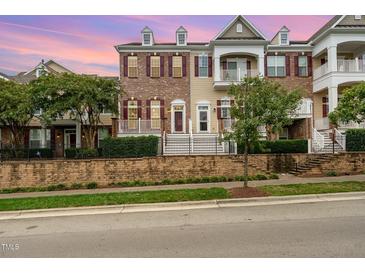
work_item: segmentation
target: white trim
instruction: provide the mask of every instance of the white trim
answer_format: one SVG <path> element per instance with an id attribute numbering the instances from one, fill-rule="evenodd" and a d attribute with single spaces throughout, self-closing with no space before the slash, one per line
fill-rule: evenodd
<path id="1" fill-rule="evenodd" d="M 285 46 L 289 45 L 289 33 L 287 32 L 281 31 L 279 34 L 279 45 Z M 286 43 L 282 43 L 282 35 L 285 34 L 286 34 L 287 38 L 286 36 Z"/>
<path id="2" fill-rule="evenodd" d="M 176 32 L 176 45 L 179 46 L 187 46 L 187 34 L 186 32 L 178 31 L 180 32 Z M 184 35 L 184 43 L 182 44 L 179 43 L 179 35 L 182 34 Z"/>
<path id="3" fill-rule="evenodd" d="M 224 34 L 234 23 L 240 19 L 243 21 L 244 25 L 245 25 L 258 36 L 261 36 L 264 40 L 268 40 L 267 39 L 264 34 L 255 27 L 248 19 L 241 15 L 237 15 L 239 16 L 235 16 L 223 29 L 212 39 L 213 41 L 215 40 Z"/>
<path id="4" fill-rule="evenodd" d="M 176 99 L 171 102 L 171 133 L 185 133 L 186 131 L 186 104 L 184 100 L 180 99 Z M 183 115 L 182 119 L 183 125 L 183 131 L 181 132 L 176 132 L 175 129 L 175 113 L 174 106 L 183 106 L 183 110 L 182 111 Z"/>
<path id="5" fill-rule="evenodd" d="M 197 129 L 197 133 L 211 133 L 211 111 L 210 102 L 208 101 L 201 101 L 196 104 L 196 117 Z M 199 107 L 201 106 L 205 106 L 209 108 L 207 110 L 203 110 L 207 112 L 207 131 L 201 131 L 200 128 L 200 112 Z"/>

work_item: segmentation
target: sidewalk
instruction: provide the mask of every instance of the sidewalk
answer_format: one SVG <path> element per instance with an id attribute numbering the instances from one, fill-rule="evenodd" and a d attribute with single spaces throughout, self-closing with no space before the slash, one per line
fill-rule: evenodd
<path id="1" fill-rule="evenodd" d="M 70 195 L 87 194 L 107 193 L 124 192 L 144 191 L 163 190 L 186 189 L 194 189 L 203 188 L 222 187 L 227 189 L 242 186 L 244 182 L 222 182 L 220 183 L 211 183 L 191 184 L 169 185 L 134 187 L 103 188 L 97 189 L 91 189 L 69 190 L 62 191 L 40 192 L 13 193 L 9 194 L 0 194 L 0 199 L 14 198 L 33 197 L 58 196 Z M 290 175 L 280 175 L 280 179 L 273 180 L 253 181 L 249 181 L 249 186 L 278 185 L 308 183 L 335 182 L 348 181 L 365 181 L 365 175 L 338 176 L 336 177 L 325 177 L 303 178 Z"/>

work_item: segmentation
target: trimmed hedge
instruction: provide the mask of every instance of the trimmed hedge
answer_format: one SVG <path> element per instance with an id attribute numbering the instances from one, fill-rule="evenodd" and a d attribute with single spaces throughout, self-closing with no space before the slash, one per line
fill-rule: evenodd
<path id="1" fill-rule="evenodd" d="M 298 139 L 292 140 L 287 140 L 265 141 L 261 141 L 254 146 L 253 146 L 249 149 L 249 153 L 252 154 L 259 154 L 272 153 L 276 154 L 281 153 L 307 153 L 308 151 L 308 140 Z M 238 154 L 243 154 L 244 152 L 244 147 L 241 143 L 237 146 Z"/>
<path id="2" fill-rule="evenodd" d="M 101 148 L 101 155 L 104 157 L 137 157 L 152 156 L 156 156 L 158 152 L 159 137 L 150 135 L 151 136 L 125 137 L 119 137 L 115 138 L 109 137 L 103 140 L 102 140 L 100 148 Z"/>
<path id="3" fill-rule="evenodd" d="M 65 149 L 65 154 L 66 158 L 80 159 L 89 158 L 98 157 L 99 154 L 97 149 L 85 148 L 69 148 Z"/>
<path id="4" fill-rule="evenodd" d="M 15 149 L 11 148 L 7 148 L 3 149 L 0 149 L 0 153 L 2 158 L 7 159 L 19 159 L 38 158 L 52 158 L 53 154 L 52 149 L 48 148 L 19 148 Z"/>
<path id="5" fill-rule="evenodd" d="M 349 151 L 365 151 L 365 129 L 350 129 L 346 131 L 346 150 Z"/>

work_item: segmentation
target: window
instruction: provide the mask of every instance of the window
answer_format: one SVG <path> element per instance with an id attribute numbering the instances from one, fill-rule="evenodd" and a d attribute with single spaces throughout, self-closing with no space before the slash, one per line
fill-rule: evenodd
<path id="1" fill-rule="evenodd" d="M 151 35 L 150 33 L 147 33 L 143 34 L 143 45 L 151 45 Z"/>
<path id="2" fill-rule="evenodd" d="M 288 45 L 288 34 L 286 33 L 281 33 L 280 37 L 280 41 L 281 45 Z"/>
<path id="3" fill-rule="evenodd" d="M 228 99 L 225 99 L 221 100 L 221 118 L 224 119 L 228 119 L 232 118 L 230 116 L 230 109 L 231 105 L 230 104 L 230 100 Z"/>
<path id="4" fill-rule="evenodd" d="M 160 56 L 151 56 L 151 77 L 160 77 Z"/>
<path id="5" fill-rule="evenodd" d="M 267 72 L 269 77 L 283 77 L 286 75 L 285 60 L 285 56 L 268 56 L 267 59 Z"/>
<path id="6" fill-rule="evenodd" d="M 42 138 L 43 130 L 41 129 L 30 129 L 29 136 L 29 144 L 30 148 L 41 148 L 42 146 Z M 48 147 L 49 148 L 51 146 L 50 141 L 50 129 L 46 129 L 46 147 Z"/>
<path id="7" fill-rule="evenodd" d="M 355 20 L 361 20 L 362 16 L 363 15 L 355 15 Z"/>
<path id="8" fill-rule="evenodd" d="M 109 132 L 108 128 L 99 128 L 98 131 L 98 147 L 100 147 L 100 141 L 101 141 L 106 138 L 109 137 Z"/>
<path id="9" fill-rule="evenodd" d="M 199 128 L 199 132 L 208 132 L 208 118 L 209 106 L 205 105 L 200 105 L 202 106 L 198 106 L 198 110 Z"/>
<path id="10" fill-rule="evenodd" d="M 298 59 L 298 72 L 299 76 L 308 76 L 308 67 L 307 60 L 308 62 L 307 56 L 299 56 Z"/>
<path id="11" fill-rule="evenodd" d="M 329 110 L 328 97 L 324 96 L 326 97 L 322 97 L 322 117 L 325 118 L 323 117 L 328 117 Z"/>
<path id="12" fill-rule="evenodd" d="M 182 56 L 173 56 L 173 65 L 172 63 L 173 67 L 173 77 L 178 77 L 176 78 L 182 77 Z"/>
<path id="13" fill-rule="evenodd" d="M 185 33 L 178 33 L 178 45 L 186 45 L 186 37 Z"/>
<path id="14" fill-rule="evenodd" d="M 243 25 L 239 23 L 238 25 L 237 23 L 236 30 L 237 33 L 242 33 L 243 29 L 242 26 Z"/>
<path id="15" fill-rule="evenodd" d="M 288 129 L 289 128 L 285 127 L 281 129 L 279 133 L 279 139 L 287 139 L 289 138 L 289 134 Z"/>
<path id="16" fill-rule="evenodd" d="M 40 116 L 42 113 L 42 109 L 36 109 L 34 113 L 34 116 Z"/>
<path id="17" fill-rule="evenodd" d="M 159 129 L 160 127 L 160 101 L 158 100 L 151 100 L 150 105 L 151 103 L 151 129 Z"/>
<path id="18" fill-rule="evenodd" d="M 208 56 L 206 55 L 200 55 L 199 58 L 199 77 L 208 77 Z"/>
<path id="19" fill-rule="evenodd" d="M 128 56 L 128 77 L 137 77 L 137 60 L 138 62 L 137 56 Z"/>
<path id="20" fill-rule="evenodd" d="M 138 105 L 137 100 L 131 100 L 129 101 L 128 102 L 128 128 L 131 129 L 135 129 L 137 128 L 138 120 Z"/>

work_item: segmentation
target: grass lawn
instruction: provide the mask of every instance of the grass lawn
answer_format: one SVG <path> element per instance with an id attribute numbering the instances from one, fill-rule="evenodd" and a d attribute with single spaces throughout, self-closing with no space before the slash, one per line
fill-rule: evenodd
<path id="1" fill-rule="evenodd" d="M 229 198 L 229 192 L 223 188 L 210 188 L 208 189 L 196 189 L 174 190 L 145 191 L 135 192 L 108 193 L 100 194 L 87 194 L 83 195 L 61 196 L 38 197 L 9 199 L 0 199 L 0 211 L 24 210 L 35 209 L 58 208 L 70 207 L 93 206 L 142 203 L 172 202 L 185 201 L 189 201 L 208 200 Z"/>
<path id="2" fill-rule="evenodd" d="M 316 183 L 297 184 L 283 185 L 269 185 L 257 187 L 261 190 L 267 193 L 272 196 L 300 195 L 305 194 L 337 193 L 344 192 L 348 192 L 365 191 L 365 182 L 347 181 L 342 182 Z"/>

